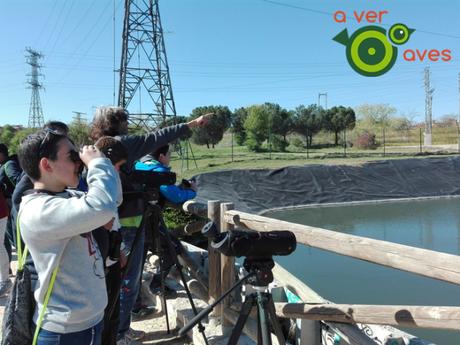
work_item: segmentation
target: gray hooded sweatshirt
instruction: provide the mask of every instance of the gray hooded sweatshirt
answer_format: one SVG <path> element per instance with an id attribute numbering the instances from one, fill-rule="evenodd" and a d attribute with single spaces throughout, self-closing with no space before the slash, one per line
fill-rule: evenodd
<path id="1" fill-rule="evenodd" d="M 89 165 L 87 179 L 89 189 L 87 193 L 69 190 L 53 195 L 42 193 L 29 194 L 22 198 L 19 215 L 20 230 L 24 241 L 29 249 L 38 273 L 38 280 L 34 295 L 37 302 L 34 318 L 36 324 L 40 310 L 41 310 L 54 268 L 59 265 L 57 276 L 45 314 L 42 325 L 43 329 L 59 333 L 73 333 L 93 327 L 103 319 L 104 309 L 107 303 L 107 298 L 102 257 L 90 232 L 110 221 L 116 214 L 120 189 L 118 176 L 109 159 L 104 158 L 92 159 Z"/>

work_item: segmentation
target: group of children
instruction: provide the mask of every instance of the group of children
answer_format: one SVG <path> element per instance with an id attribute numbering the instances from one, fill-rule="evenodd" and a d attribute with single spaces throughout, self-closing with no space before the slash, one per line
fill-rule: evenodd
<path id="1" fill-rule="evenodd" d="M 139 294 L 143 262 L 145 258 L 144 239 L 145 235 L 142 227 L 143 205 L 139 198 L 127 196 L 133 187 L 128 175 L 133 168 L 156 171 L 168 171 L 170 154 L 168 143 L 176 139 L 190 134 L 190 128 L 206 125 L 208 116 L 201 117 L 184 124 L 172 126 L 140 136 L 127 135 L 127 111 L 117 107 L 102 107 L 97 110 L 92 126 L 92 134 L 95 144 L 78 149 L 63 131 L 49 128 L 28 136 L 21 144 L 18 154 L 20 164 L 30 188 L 21 187 L 18 223 L 22 239 L 29 250 L 37 275 L 34 294 L 37 305 L 33 320 L 36 325 L 41 311 L 45 309 L 38 337 L 38 345 L 60 344 L 97 345 L 101 344 L 116 345 L 128 344 L 144 335 L 130 328 L 131 312 L 144 306 L 136 304 Z M 189 190 L 176 186 L 162 186 L 160 190 L 164 197 L 175 203 L 179 203 L 196 196 L 193 184 Z M 46 308 L 44 302 L 52 276 L 57 267 L 57 273 Z M 85 169 L 85 180 L 80 178 L 83 165 Z M 128 261 L 128 267 L 122 267 Z"/>

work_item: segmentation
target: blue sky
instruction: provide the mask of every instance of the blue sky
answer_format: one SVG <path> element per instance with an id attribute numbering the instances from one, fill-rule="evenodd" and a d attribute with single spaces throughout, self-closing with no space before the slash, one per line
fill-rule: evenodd
<path id="1" fill-rule="evenodd" d="M 431 69 L 431 83 L 435 90 L 433 100 L 433 115 L 435 119 L 447 114 L 458 114 L 459 102 L 458 81 L 460 69 L 460 29 L 458 17 L 460 2 L 443 0 L 372 0 L 160 0 L 160 8 L 174 96 L 178 115 L 189 115 L 194 107 L 206 105 L 228 105 L 230 109 L 265 102 L 275 102 L 290 110 L 301 104 L 317 103 L 319 92 L 328 94 L 328 106 L 341 105 L 356 107 L 364 103 L 388 103 L 397 108 L 398 113 L 419 121 L 424 118 L 424 103 L 423 68 L 429 65 Z M 44 53 L 42 73 L 46 76 L 41 80 L 46 88 L 41 94 L 45 120 L 53 119 L 69 122 L 74 115 L 73 111 L 85 112 L 90 120 L 95 106 L 114 104 L 114 59 L 117 70 L 120 62 L 122 25 L 124 0 L 16 0 L 0 2 L 1 53 L 0 58 L 0 124 L 27 124 L 31 92 L 26 86 L 27 74 L 31 69 L 25 62 L 25 47 L 30 47 Z M 350 33 L 367 23 L 357 23 L 352 17 L 353 10 L 387 10 L 381 25 L 388 28 L 395 23 L 401 22 L 417 30 L 406 44 L 399 48 L 397 61 L 392 69 L 383 76 L 370 78 L 362 76 L 353 71 L 346 60 L 344 47 L 331 39 L 346 27 Z M 406 62 L 402 56 L 404 49 L 451 49 L 452 60 L 448 62 Z M 347 23 L 335 23 L 331 14 L 340 9 L 350 14 Z M 118 74 L 115 80 L 115 95 L 118 91 Z M 115 31 L 113 18 L 115 8 Z"/>

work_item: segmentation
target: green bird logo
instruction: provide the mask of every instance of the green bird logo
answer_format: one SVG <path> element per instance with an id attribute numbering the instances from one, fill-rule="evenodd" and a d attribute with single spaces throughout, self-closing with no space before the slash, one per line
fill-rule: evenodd
<path id="1" fill-rule="evenodd" d="M 373 77 L 382 75 L 389 71 L 395 63 L 397 56 L 397 45 L 401 45 L 407 42 L 415 29 L 410 29 L 404 24 L 398 23 L 391 26 L 388 32 L 388 37 L 385 29 L 377 26 L 366 26 L 361 28 L 356 31 L 349 38 L 347 29 L 345 29 L 335 36 L 333 40 L 346 46 L 346 53 L 347 59 L 351 67 L 358 73 L 365 76 Z"/>

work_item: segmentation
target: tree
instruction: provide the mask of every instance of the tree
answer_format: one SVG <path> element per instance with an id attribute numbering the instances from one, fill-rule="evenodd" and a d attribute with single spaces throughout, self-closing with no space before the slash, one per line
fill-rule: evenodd
<path id="1" fill-rule="evenodd" d="M 229 126 L 232 114 L 228 107 L 224 106 L 205 106 L 195 108 L 192 112 L 190 119 L 194 119 L 207 113 L 214 113 L 209 122 L 205 127 L 193 128 L 192 133 L 192 141 L 199 145 L 206 145 L 209 150 L 211 144 L 213 149 L 215 145 L 222 140 L 224 132 Z"/>
<path id="2" fill-rule="evenodd" d="M 0 135 L 0 142 L 5 144 L 5 145 L 9 146 L 14 136 L 16 131 L 13 126 L 9 125 L 5 125 L 2 129 Z"/>
<path id="3" fill-rule="evenodd" d="M 385 128 L 389 126 L 391 119 L 396 113 L 396 109 L 388 104 L 364 104 L 356 108 L 357 117 L 360 122 L 360 127 L 375 130 L 376 127 Z"/>
<path id="4" fill-rule="evenodd" d="M 264 103 L 263 107 L 268 114 L 268 118 L 269 124 L 268 122 L 270 133 L 277 134 L 283 137 L 284 142 L 287 144 L 286 137 L 292 127 L 292 113 L 283 108 L 277 104 L 271 103 Z"/>
<path id="5" fill-rule="evenodd" d="M 322 122 L 321 118 L 322 116 L 321 108 L 320 110 L 317 105 L 313 104 L 307 106 L 301 105 L 296 108 L 294 112 L 293 119 L 293 123 L 292 127 L 295 132 L 301 135 L 305 136 L 306 145 L 310 147 L 312 144 L 312 140 L 313 136 L 321 130 Z"/>
<path id="6" fill-rule="evenodd" d="M 340 106 L 336 106 L 324 112 L 323 121 L 323 128 L 335 134 L 335 145 L 338 145 L 338 133 L 346 129 L 352 129 L 355 127 L 356 119 L 355 113 L 353 109 L 349 107 Z"/>
<path id="7" fill-rule="evenodd" d="M 248 116 L 248 112 L 246 108 L 242 107 L 237 109 L 233 112 L 231 123 L 232 123 L 232 130 L 234 134 L 236 143 L 239 145 L 243 145 L 245 141 L 247 136 L 246 133 L 244 126 L 244 122 Z"/>
<path id="8" fill-rule="evenodd" d="M 35 128 L 22 128 L 24 129 L 17 130 L 14 134 L 14 135 L 11 139 L 8 146 L 10 154 L 15 153 L 17 153 L 19 147 L 22 141 L 29 135 L 37 131 L 37 129 Z"/>
<path id="9" fill-rule="evenodd" d="M 435 123 L 436 127 L 445 128 L 457 128 L 457 116 L 454 114 L 445 114 L 447 115 L 443 115 L 440 119 L 435 121 Z"/>
<path id="10" fill-rule="evenodd" d="M 90 136 L 90 126 L 84 121 L 73 120 L 69 125 L 69 136 L 77 147 L 83 146 L 91 143 Z"/>
<path id="11" fill-rule="evenodd" d="M 269 118 L 269 114 L 266 108 L 262 105 L 254 105 L 247 108 L 247 116 L 244 122 L 244 127 L 246 131 L 247 135 L 246 144 L 250 150 L 255 151 L 259 151 L 261 148 L 263 142 L 268 138 Z"/>

